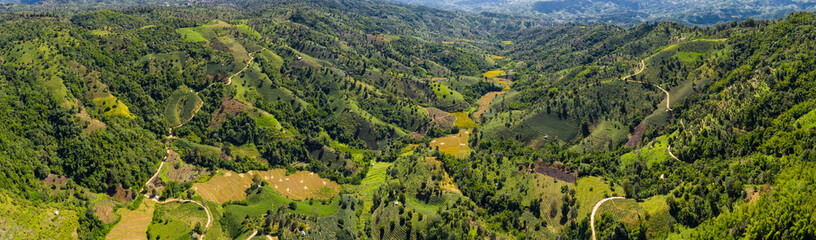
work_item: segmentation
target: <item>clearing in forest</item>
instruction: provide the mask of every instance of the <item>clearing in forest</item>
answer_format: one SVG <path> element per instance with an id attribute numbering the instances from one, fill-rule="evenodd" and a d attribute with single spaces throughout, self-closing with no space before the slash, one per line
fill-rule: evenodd
<path id="1" fill-rule="evenodd" d="M 135 118 L 135 116 L 131 113 L 126 105 L 122 102 L 118 100 L 115 96 L 109 94 L 104 97 L 93 98 L 92 101 L 95 107 L 101 111 L 104 115 L 121 116 L 129 118 Z"/>
<path id="2" fill-rule="evenodd" d="M 126 208 L 122 208 L 117 211 L 117 214 L 121 215 L 121 219 L 119 223 L 115 225 L 105 239 L 147 239 L 147 234 L 146 236 L 147 229 L 152 220 L 155 204 L 156 203 L 145 198 L 136 210 L 130 210 Z"/>
<path id="3" fill-rule="evenodd" d="M 437 138 L 431 141 L 429 145 L 433 148 L 437 148 L 441 152 L 460 158 L 468 157 L 472 150 L 468 145 L 468 141 L 470 134 L 471 129 L 464 129 L 457 134 L 453 134 L 443 137 Z"/>

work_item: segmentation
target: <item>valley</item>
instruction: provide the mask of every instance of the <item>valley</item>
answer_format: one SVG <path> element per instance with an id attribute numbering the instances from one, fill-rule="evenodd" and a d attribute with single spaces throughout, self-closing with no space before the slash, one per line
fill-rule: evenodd
<path id="1" fill-rule="evenodd" d="M 796 12 L 774 20 L 743 20 L 712 26 L 694 26 L 668 21 L 632 24 L 624 28 L 611 24 L 558 23 L 531 16 L 449 11 L 412 5 L 362 0 L 278 0 L 271 2 L 244 0 L 229 3 L 211 2 L 168 3 L 160 8 L 147 3 L 52 2 L 32 5 L 11 2 L 0 9 L 0 112 L 0 200 L 0 239 L 630 239 L 708 239 L 733 238 L 810 239 L 813 235 L 809 214 L 815 206 L 812 189 L 816 184 L 816 110 L 814 48 L 816 13 Z"/>

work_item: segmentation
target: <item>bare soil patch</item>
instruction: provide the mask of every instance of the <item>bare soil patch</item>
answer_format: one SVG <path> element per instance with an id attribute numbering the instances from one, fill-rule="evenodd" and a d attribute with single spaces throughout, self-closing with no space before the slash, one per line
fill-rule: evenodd
<path id="1" fill-rule="evenodd" d="M 642 136 L 647 129 L 647 127 L 642 123 L 636 127 L 634 132 L 630 137 L 625 146 L 629 147 L 633 147 L 640 143 Z"/>
<path id="2" fill-rule="evenodd" d="M 221 127 L 226 121 L 228 115 L 233 115 L 238 113 L 242 111 L 247 108 L 247 105 L 242 103 L 234 98 L 224 98 L 221 105 L 218 110 L 214 113 L 210 121 L 209 128 L 213 128 L 213 129 Z"/>
<path id="3" fill-rule="evenodd" d="M 194 181 L 200 177 L 204 175 L 208 174 L 206 170 L 200 167 L 199 167 L 181 162 L 180 157 L 178 153 L 170 149 L 167 159 L 166 170 L 166 175 L 169 181 L 174 181 L 183 183 L 188 182 Z"/>
<path id="4" fill-rule="evenodd" d="M 578 177 L 578 172 L 569 172 L 564 165 L 560 164 L 552 164 L 541 162 L 539 162 L 534 165 L 533 171 L 537 173 L 541 174 L 563 181 L 571 183 L 575 183 Z"/>

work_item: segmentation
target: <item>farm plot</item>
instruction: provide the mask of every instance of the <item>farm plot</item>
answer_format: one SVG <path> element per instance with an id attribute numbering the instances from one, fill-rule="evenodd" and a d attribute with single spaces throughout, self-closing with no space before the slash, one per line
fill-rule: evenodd
<path id="1" fill-rule="evenodd" d="M 204 102 L 197 96 L 193 90 L 185 86 L 181 86 L 169 97 L 166 108 L 164 112 L 166 122 L 172 126 L 178 126 L 191 119 Z"/>
<path id="2" fill-rule="evenodd" d="M 320 176 L 314 173 L 305 171 L 299 171 L 286 177 L 284 168 L 266 171 L 253 173 L 261 176 L 265 180 L 270 183 L 270 186 L 282 195 L 291 199 L 300 200 L 309 198 L 320 199 L 328 199 L 337 195 L 340 191 L 340 186 L 330 180 L 321 178 Z"/>
<path id="3" fill-rule="evenodd" d="M 469 118 L 467 113 L 463 112 L 455 112 L 450 114 L 456 117 L 456 119 L 454 123 L 457 127 L 462 128 L 472 128 L 480 126 L 471 119 Z"/>
<path id="4" fill-rule="evenodd" d="M 477 101 L 478 107 L 478 108 L 473 114 L 473 118 L 477 121 L 481 122 L 482 120 L 481 119 L 484 114 L 485 113 L 489 110 L 490 106 L 490 105 L 495 98 L 502 95 L 506 93 L 507 92 L 503 91 L 501 92 L 490 92 L 483 96 Z"/>
<path id="5" fill-rule="evenodd" d="M 112 228 L 106 239 L 114 239 L 118 240 L 123 239 L 132 239 L 137 240 L 147 239 L 146 231 L 151 222 L 156 203 L 145 198 L 136 210 L 129 210 L 125 208 L 121 208 L 117 212 L 121 217 L 121 221 Z"/>
<path id="6" fill-rule="evenodd" d="M 647 234 L 649 239 L 664 238 L 666 233 L 671 231 L 672 225 L 677 221 L 670 215 L 668 206 L 665 200 L 667 195 L 659 195 L 648 199 L 642 202 L 638 202 L 633 199 L 619 199 L 614 201 L 610 201 L 600 206 L 596 214 L 596 219 L 603 213 L 608 213 L 630 226 L 637 226 L 638 220 L 643 219 L 647 226 Z"/>
<path id="7" fill-rule="evenodd" d="M 247 196 L 245 190 L 249 188 L 252 181 L 253 176 L 258 175 L 268 182 L 270 187 L 276 191 L 281 195 L 291 199 L 300 200 L 309 198 L 320 199 L 328 199 L 337 195 L 340 191 L 340 186 L 336 183 L 320 177 L 312 172 L 300 171 L 292 175 L 286 176 L 284 168 L 260 172 L 253 171 L 243 174 L 226 171 L 222 174 L 214 177 L 207 182 L 194 184 L 193 189 L 206 200 L 221 203 L 229 201 L 244 200 Z"/>
<path id="8" fill-rule="evenodd" d="M 229 171 L 223 171 L 223 174 L 220 174 L 213 177 L 208 181 L 204 183 L 197 183 L 193 185 L 192 189 L 203 198 L 208 201 L 223 203 L 229 201 L 237 201 L 246 199 L 246 194 L 245 190 L 249 188 L 252 181 L 252 176 L 245 174 L 240 174 Z"/>
<path id="9" fill-rule="evenodd" d="M 460 158 L 464 158 L 469 156 L 472 150 L 468 145 L 468 141 L 470 134 L 471 129 L 464 129 L 458 133 L 435 139 L 430 142 L 430 146 L 433 148 L 438 148 L 438 150 L 444 153 Z"/>
<path id="10" fill-rule="evenodd" d="M 544 134 L 552 136 L 556 136 L 561 140 L 567 141 L 575 137 L 578 133 L 578 127 L 574 122 L 567 120 L 562 120 L 553 115 L 542 113 L 533 115 L 524 120 L 522 123 L 527 126 Z"/>

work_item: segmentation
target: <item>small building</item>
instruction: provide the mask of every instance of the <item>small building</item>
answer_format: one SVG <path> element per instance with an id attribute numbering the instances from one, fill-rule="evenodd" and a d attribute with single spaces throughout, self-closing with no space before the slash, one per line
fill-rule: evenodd
<path id="1" fill-rule="evenodd" d="M 54 213 L 54 215 L 59 215 L 59 211 L 57 210 L 55 210 Z"/>

